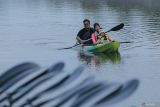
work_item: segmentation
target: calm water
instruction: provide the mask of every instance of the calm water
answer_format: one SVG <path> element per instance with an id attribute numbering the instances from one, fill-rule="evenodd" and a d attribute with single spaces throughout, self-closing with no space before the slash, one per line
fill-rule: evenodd
<path id="1" fill-rule="evenodd" d="M 136 0 L 132 1 L 126 0 L 103 0 L 99 1 L 95 0 L 50 0 L 0 0 L 0 71 L 1 73 L 10 67 L 21 62 L 28 61 L 32 61 L 46 67 L 58 61 L 65 61 L 67 66 L 65 70 L 71 70 L 81 64 L 85 64 L 86 68 L 86 72 L 96 75 L 97 79 L 111 81 L 119 81 L 123 82 L 131 78 L 139 78 L 142 83 L 136 93 L 128 99 L 112 107 L 141 107 L 142 102 L 158 102 L 160 98 L 159 92 L 160 88 L 159 84 L 160 80 L 160 8 L 159 6 L 160 1 L 150 0 Z M 113 39 L 123 42 L 124 41 L 133 41 L 133 43 L 127 44 L 122 44 L 119 50 L 119 54 L 111 55 L 99 54 L 101 55 L 91 55 L 85 54 L 73 49 L 69 50 L 57 50 L 57 48 L 72 46 L 75 42 L 75 36 L 79 29 L 83 28 L 82 22 L 84 18 L 89 18 L 93 24 L 95 22 L 99 22 L 106 31 L 112 27 L 122 22 L 125 24 L 125 28 L 121 31 L 109 33 Z"/>

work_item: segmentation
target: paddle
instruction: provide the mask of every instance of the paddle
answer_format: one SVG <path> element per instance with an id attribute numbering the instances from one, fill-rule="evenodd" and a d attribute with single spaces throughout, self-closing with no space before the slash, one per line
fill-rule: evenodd
<path id="1" fill-rule="evenodd" d="M 58 90 L 62 88 L 63 88 L 69 84 L 73 81 L 80 76 L 84 68 L 82 67 L 77 68 L 72 74 L 71 74 L 66 77 L 65 78 L 65 79 L 57 84 L 52 86 L 40 93 L 29 99 L 28 99 L 30 102 L 31 103 L 39 98 L 44 96 L 46 92 L 47 93 L 50 93 L 48 92 L 52 93 L 56 90 Z"/>
<path id="2" fill-rule="evenodd" d="M 107 33 L 111 31 L 117 31 L 123 28 L 124 26 L 124 24 L 122 23 L 112 28 L 106 32 L 104 33 Z"/>
<path id="3" fill-rule="evenodd" d="M 52 77 L 52 79 L 45 80 L 49 82 L 42 83 L 47 74 L 51 74 L 54 70 L 55 73 L 53 74 L 61 72 L 64 66 L 64 64 L 62 63 L 58 63 L 58 64 L 51 67 L 46 71 L 41 73 L 38 75 L 33 79 L 31 79 L 23 85 L 22 85 L 18 87 L 18 91 L 15 96 L 10 96 L 12 97 L 8 99 L 11 105 L 13 104 L 16 105 L 21 105 L 20 107 L 26 106 L 28 103 L 32 105 L 32 103 L 37 105 L 41 105 L 49 104 L 55 101 L 56 107 L 65 103 L 73 97 L 77 95 L 79 96 L 79 97 L 75 99 L 75 102 L 71 107 L 79 106 L 84 105 L 109 105 L 114 104 L 126 98 L 127 98 L 137 89 L 139 81 L 134 79 L 128 82 L 123 85 L 119 84 L 108 83 L 104 83 L 97 85 L 91 84 L 94 86 L 88 85 L 92 83 L 93 83 L 92 78 L 87 78 L 82 81 L 80 75 L 83 71 L 83 67 L 80 67 L 70 74 L 60 75 L 60 73 L 58 77 L 59 78 Z M 47 99 L 45 98 L 46 100 L 40 98 L 40 97 L 44 97 L 46 95 L 53 95 L 51 98 Z M 36 85 L 32 82 L 37 81 L 38 85 L 37 83 Z M 68 84 L 73 84 L 73 80 L 75 82 L 73 86 Z M 35 85 L 30 86 L 28 85 L 32 83 Z M 22 100 L 26 100 L 24 99 L 29 100 L 26 102 Z M 79 81 L 76 80 L 79 76 Z M 59 79 L 58 81 L 55 82 L 56 79 Z M 27 90 L 22 90 L 26 88 L 28 88 Z M 34 91 L 30 90 L 30 89 L 33 89 L 34 87 Z M 33 94 L 33 96 L 32 97 L 29 95 Z M 39 83 L 41 83 L 41 86 L 39 86 Z M 37 103 L 37 101 L 43 101 Z M 44 89 L 41 90 L 41 88 L 46 88 Z M 39 87 L 37 88 L 35 90 L 35 87 Z M 11 91 L 15 94 L 13 90 Z M 42 85 L 45 84 L 45 87 Z M 63 77 L 61 79 L 59 77 Z M 29 89 L 30 91 L 26 91 Z M 57 100 L 58 98 L 58 102 L 56 102 Z M 87 84 L 84 83 L 88 82 L 87 83 Z"/>
<path id="4" fill-rule="evenodd" d="M 129 81 L 124 84 L 123 85 L 120 90 L 117 91 L 112 93 L 108 96 L 106 96 L 106 97 L 102 99 L 95 103 L 97 104 L 95 104 L 96 106 L 109 105 L 106 107 L 110 107 L 110 105 L 112 105 L 116 103 L 120 102 L 125 99 L 132 95 L 137 89 L 139 85 L 140 81 L 139 83 L 139 80 L 135 79 L 133 79 Z"/>
<path id="5" fill-rule="evenodd" d="M 23 63 L 21 64 L 20 64 L 10 69 L 0 76 L 0 94 L 1 94 L 6 90 L 12 86 L 18 81 L 28 75 L 32 74 L 34 70 L 34 72 L 35 72 L 39 71 L 37 70 L 41 68 L 36 64 L 32 63 Z"/>
<path id="6" fill-rule="evenodd" d="M 128 97 L 135 92 L 138 86 L 138 81 L 136 80 L 131 80 L 124 84 L 123 85 L 118 83 L 114 83 L 106 84 L 101 82 L 99 83 L 91 83 L 87 85 L 85 85 L 83 84 L 87 82 L 82 82 L 80 86 L 78 83 L 78 85 L 66 93 L 62 93 L 60 96 L 54 97 L 45 101 L 40 100 L 43 102 L 36 103 L 36 106 L 42 106 L 46 104 L 47 106 L 51 106 L 58 107 L 62 105 L 68 101 L 71 100 L 72 97 L 75 97 L 75 101 L 72 103 L 71 107 L 79 106 L 82 104 L 87 105 L 86 107 L 88 107 L 88 103 L 89 104 L 94 105 L 99 105 L 103 106 L 107 104 L 108 105 L 114 104 L 123 100 Z M 31 106 L 33 102 L 33 101 L 34 100 L 30 100 Z M 58 103 L 56 99 L 60 99 L 58 101 Z"/>
<path id="7" fill-rule="evenodd" d="M 124 42 L 120 42 L 121 44 L 124 43 L 134 43 L 130 41 L 126 41 Z"/>
<path id="8" fill-rule="evenodd" d="M 135 92 L 139 85 L 139 80 L 135 79 L 131 80 L 126 82 L 126 83 L 121 85 L 115 84 L 111 83 L 113 84 L 108 85 L 108 89 L 107 87 L 101 90 L 96 92 L 97 93 L 93 93 L 89 92 L 84 95 L 81 95 L 78 100 L 77 101 L 76 99 L 71 107 L 79 106 L 90 107 L 96 106 L 100 107 L 105 105 L 106 106 L 108 107 L 123 100 L 127 98 L 132 94 Z"/>
<path id="9" fill-rule="evenodd" d="M 117 31 L 123 28 L 124 26 L 124 24 L 122 23 L 112 28 L 106 32 L 104 33 L 107 33 L 111 31 Z M 66 49 L 70 49 L 79 45 L 81 44 L 79 42 L 78 44 L 76 43 L 75 45 L 68 47 L 64 48 L 60 48 L 59 50 Z M 90 40 L 92 39 L 88 39 L 88 40 L 84 42 L 84 43 Z"/>
<path id="10" fill-rule="evenodd" d="M 29 91 L 45 81 L 47 81 L 48 78 L 49 80 L 52 76 L 56 75 L 61 72 L 65 64 L 62 62 L 60 62 L 52 66 L 48 69 L 43 72 L 41 72 L 35 77 L 28 79 L 30 80 L 25 81 L 19 86 L 13 90 L 11 91 L 13 92 L 8 93 L 10 98 L 13 100 L 12 98 L 13 96 L 15 101 L 15 99 L 17 100 L 23 96 L 25 95 L 25 93 L 29 92 Z M 4 96 L 0 98 L 0 102 L 1 104 L 4 100 L 8 99 L 8 96 Z M 19 66 L 19 67 L 23 65 L 22 64 L 20 65 Z M 17 95 L 15 94 L 19 93 L 19 95 Z M 12 102 L 14 101 L 12 101 L 10 101 Z M 16 85 L 16 82 L 15 83 Z"/>

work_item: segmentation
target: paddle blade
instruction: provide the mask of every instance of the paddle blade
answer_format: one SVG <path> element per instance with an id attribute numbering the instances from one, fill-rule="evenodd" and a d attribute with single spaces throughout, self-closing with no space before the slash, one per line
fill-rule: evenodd
<path id="1" fill-rule="evenodd" d="M 114 27 L 108 31 L 107 32 L 113 31 L 117 31 L 123 28 L 124 27 L 124 23 L 122 23 Z"/>

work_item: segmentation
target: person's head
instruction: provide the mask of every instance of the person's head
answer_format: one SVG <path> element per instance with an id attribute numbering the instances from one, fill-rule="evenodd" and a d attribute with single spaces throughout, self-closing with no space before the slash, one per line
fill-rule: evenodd
<path id="1" fill-rule="evenodd" d="M 83 20 L 84 28 L 89 29 L 90 27 L 90 20 L 89 19 L 85 19 Z"/>
<path id="2" fill-rule="evenodd" d="M 94 29 L 95 31 L 99 31 L 101 28 L 99 23 L 94 23 Z"/>

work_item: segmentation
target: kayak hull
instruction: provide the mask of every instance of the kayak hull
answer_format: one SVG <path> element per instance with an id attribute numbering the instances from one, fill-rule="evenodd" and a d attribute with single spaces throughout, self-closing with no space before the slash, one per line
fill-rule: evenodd
<path id="1" fill-rule="evenodd" d="M 82 49 L 84 52 L 99 53 L 103 53 L 104 52 L 108 53 L 117 52 L 120 45 L 121 44 L 117 41 L 113 41 L 111 42 L 105 42 L 102 44 L 93 45 L 83 46 Z"/>

